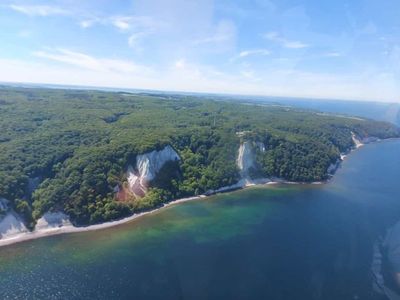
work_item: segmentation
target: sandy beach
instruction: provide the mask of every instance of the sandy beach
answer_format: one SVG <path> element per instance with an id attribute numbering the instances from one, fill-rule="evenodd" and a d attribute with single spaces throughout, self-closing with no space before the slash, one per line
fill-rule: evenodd
<path id="1" fill-rule="evenodd" d="M 221 188 L 206 195 L 202 195 L 179 199 L 169 202 L 158 208 L 144 212 L 138 213 L 122 219 L 94 225 L 78 227 L 71 225 L 56 227 L 51 227 L 35 230 L 31 232 L 24 232 L 0 239 L 0 247 L 35 239 L 61 234 L 82 232 L 99 230 L 130 222 L 140 217 L 157 212 L 170 206 L 190 201 L 202 199 L 220 193 L 257 186 L 267 185 L 288 184 L 306 184 L 303 183 L 287 181 L 277 178 L 273 178 L 272 180 L 266 179 L 262 179 L 254 181 L 241 181 L 234 185 Z M 341 162 L 352 152 L 360 148 L 364 144 L 360 143 L 348 153 L 344 154 L 341 154 Z M 309 183 L 307 184 L 323 184 L 329 182 L 329 180 Z"/>
<path id="2" fill-rule="evenodd" d="M 217 194 L 253 187 L 258 186 L 268 186 L 282 184 L 288 184 L 292 185 L 297 184 L 306 184 L 302 183 L 280 180 L 275 181 L 253 182 L 248 182 L 242 185 L 237 184 L 227 187 L 223 187 L 208 195 L 202 195 L 179 199 L 166 203 L 162 206 L 155 209 L 135 214 L 131 216 L 118 220 L 93 225 L 78 227 L 70 225 L 40 229 L 29 232 L 24 232 L 0 239 L 0 247 L 22 242 L 45 237 L 63 234 L 83 232 L 99 230 L 124 224 L 146 215 L 151 214 L 174 205 L 190 201 L 198 200 L 210 197 Z M 310 184 L 322 184 L 326 182 L 311 182 Z"/>
<path id="3" fill-rule="evenodd" d="M 44 237 L 68 233 L 73 233 L 91 231 L 99 230 L 107 228 L 116 226 L 122 224 L 127 223 L 145 215 L 151 214 L 168 207 L 177 204 L 190 201 L 197 200 L 208 196 L 202 195 L 198 196 L 178 199 L 165 204 L 161 207 L 151 210 L 144 212 L 138 213 L 128 217 L 118 220 L 87 226 L 78 227 L 71 225 L 64 226 L 58 227 L 35 230 L 31 232 L 23 232 L 4 239 L 0 239 L 0 247 L 12 244 Z"/>

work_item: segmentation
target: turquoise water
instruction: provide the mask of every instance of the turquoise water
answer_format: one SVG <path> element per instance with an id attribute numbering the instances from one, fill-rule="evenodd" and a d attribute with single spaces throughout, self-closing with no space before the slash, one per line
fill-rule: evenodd
<path id="1" fill-rule="evenodd" d="M 56 236 L 0 248 L 0 299 L 255 299 L 372 299 L 369 269 L 373 242 L 382 230 L 393 220 L 400 219 L 400 141 L 396 140 L 365 146 L 348 157 L 331 182 L 324 185 L 287 185 L 258 187 L 176 205 L 120 226 L 99 231 Z"/>

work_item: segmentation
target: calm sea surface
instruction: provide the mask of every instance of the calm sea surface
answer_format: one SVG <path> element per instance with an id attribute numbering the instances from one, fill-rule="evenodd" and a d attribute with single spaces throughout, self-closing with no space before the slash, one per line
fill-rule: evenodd
<path id="1" fill-rule="evenodd" d="M 372 244 L 381 231 L 394 220 L 400 220 L 400 140 L 394 140 L 366 146 L 351 154 L 344 162 L 332 181 L 324 185 L 287 185 L 258 187 L 173 206 L 124 225 L 104 230 L 51 237 L 0 248 L 0 299 L 234 299 L 374 299 L 371 293 L 370 267 Z"/>

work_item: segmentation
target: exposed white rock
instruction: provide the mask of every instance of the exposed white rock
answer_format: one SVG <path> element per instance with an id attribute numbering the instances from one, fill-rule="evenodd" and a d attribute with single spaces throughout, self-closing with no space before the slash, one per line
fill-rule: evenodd
<path id="1" fill-rule="evenodd" d="M 28 231 L 28 230 L 19 216 L 11 209 L 8 206 L 9 200 L 2 198 L 0 198 L 0 211 L 4 212 L 0 216 L 0 240 L 6 238 L 12 238 L 15 236 Z"/>
<path id="2" fill-rule="evenodd" d="M 263 178 L 251 179 L 248 172 L 252 167 L 256 167 L 255 152 L 253 143 L 249 141 L 241 143 L 239 148 L 237 160 L 237 165 L 240 171 L 240 174 L 242 178 L 239 182 L 231 186 L 224 187 L 217 190 L 214 192 L 222 192 L 227 190 L 231 190 L 237 188 L 259 184 L 266 184 L 272 181 L 268 178 Z M 256 142 L 255 145 L 260 151 L 265 152 L 265 145 L 260 142 Z"/>
<path id="3" fill-rule="evenodd" d="M 151 152 L 139 155 L 136 158 L 136 167 L 135 169 L 131 166 L 128 167 L 128 174 L 127 174 L 129 186 L 131 190 L 135 194 L 140 191 L 145 192 L 148 185 L 150 181 L 154 179 L 157 174 L 166 162 L 171 161 L 175 161 L 180 160 L 179 156 L 176 152 L 171 146 L 168 145 L 159 151 L 155 150 Z"/>
<path id="4" fill-rule="evenodd" d="M 361 141 L 358 136 L 356 136 L 354 132 L 351 132 L 353 142 L 356 148 L 360 148 L 361 147 L 364 145 Z"/>
<path id="5" fill-rule="evenodd" d="M 370 136 L 372 137 L 367 137 L 361 138 L 358 136 L 353 132 L 351 132 L 352 136 L 352 139 L 354 143 L 356 148 L 359 148 L 364 145 L 370 143 L 379 141 L 380 139 L 376 137 Z"/>
<path id="6" fill-rule="evenodd" d="M 72 224 L 70 221 L 69 217 L 65 214 L 61 212 L 47 212 L 38 220 L 36 225 L 35 227 L 35 231 L 57 228 L 68 226 L 72 226 Z"/>
<path id="7" fill-rule="evenodd" d="M 146 187 L 141 184 L 141 179 L 139 174 L 137 175 L 135 174 L 139 173 L 135 171 L 132 166 L 129 166 L 128 168 L 127 177 L 130 191 L 134 193 L 137 196 L 142 196 L 144 195 L 146 191 Z"/>
<path id="8" fill-rule="evenodd" d="M 18 215 L 12 211 L 9 211 L 5 216 L 0 218 L 0 239 L 9 238 L 13 238 L 11 237 L 17 236 L 23 233 L 28 232 L 28 230 Z"/>
<path id="9" fill-rule="evenodd" d="M 247 174 L 250 168 L 254 166 L 255 162 L 254 161 L 254 155 L 252 146 L 251 142 L 247 141 L 242 143 L 241 144 L 239 148 L 237 160 L 237 165 L 243 177 L 247 176 Z"/>

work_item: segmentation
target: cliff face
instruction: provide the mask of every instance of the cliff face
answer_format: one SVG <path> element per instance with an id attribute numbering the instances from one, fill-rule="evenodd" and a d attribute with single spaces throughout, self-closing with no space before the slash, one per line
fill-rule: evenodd
<path id="1" fill-rule="evenodd" d="M 248 172 L 251 167 L 254 167 L 255 162 L 252 144 L 248 141 L 241 143 L 240 148 L 239 146 L 237 161 L 237 165 L 241 173 L 242 178 L 243 177 L 247 177 L 248 176 Z"/>
<path id="2" fill-rule="evenodd" d="M 159 151 L 155 150 L 151 152 L 143 154 L 137 156 L 136 161 L 136 167 L 129 166 L 127 175 L 130 191 L 136 196 L 140 197 L 144 195 L 147 189 L 150 182 L 155 178 L 157 174 L 166 162 L 171 161 L 175 161 L 180 160 L 180 157 L 172 147 L 168 145 Z"/>
<path id="3" fill-rule="evenodd" d="M 52 212 L 54 213 L 47 212 L 38 220 L 36 226 L 35 225 L 35 230 L 43 230 L 57 228 L 68 226 L 72 226 L 69 217 L 65 214 L 61 212 Z"/>
<path id="4" fill-rule="evenodd" d="M 363 144 L 363 143 L 357 135 L 356 137 L 356 134 L 352 132 L 351 133 L 353 142 L 356 148 L 358 148 L 364 145 Z"/>
<path id="5" fill-rule="evenodd" d="M 3 215 L 0 215 L 0 239 L 7 238 L 12 238 L 15 236 L 28 231 L 28 230 L 21 219 L 13 210 L 8 207 L 8 201 L 1 198 L 0 201 L 0 206 L 3 212 Z"/>
<path id="6" fill-rule="evenodd" d="M 379 141 L 379 138 L 372 136 L 361 138 L 358 136 L 353 132 L 351 132 L 353 142 L 356 148 L 358 148 L 366 144 L 374 142 Z"/>
<path id="7" fill-rule="evenodd" d="M 262 142 L 257 142 L 253 145 L 254 144 L 250 141 L 246 141 L 242 143 L 241 142 L 240 148 L 239 146 L 237 161 L 237 165 L 240 171 L 241 177 L 245 179 L 249 179 L 249 172 L 251 168 L 255 168 L 256 166 L 256 160 L 255 156 L 256 152 L 255 147 L 257 147 L 259 151 L 264 152 L 265 152 L 265 146 Z"/>

